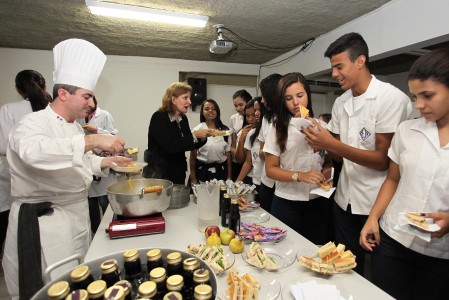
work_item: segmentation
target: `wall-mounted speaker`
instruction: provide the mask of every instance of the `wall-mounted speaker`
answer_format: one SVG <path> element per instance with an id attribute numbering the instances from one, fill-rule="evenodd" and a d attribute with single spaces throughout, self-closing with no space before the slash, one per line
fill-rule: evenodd
<path id="1" fill-rule="evenodd" d="M 192 111 L 196 111 L 195 110 L 197 106 L 201 106 L 202 102 L 207 99 L 207 83 L 206 79 L 202 78 L 188 78 L 188 83 L 192 88 L 191 103 L 192 101 Z"/>

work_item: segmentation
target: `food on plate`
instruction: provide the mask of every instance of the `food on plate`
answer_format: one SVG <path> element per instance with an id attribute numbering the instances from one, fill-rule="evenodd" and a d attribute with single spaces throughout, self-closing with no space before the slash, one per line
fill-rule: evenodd
<path id="1" fill-rule="evenodd" d="M 263 269 L 273 270 L 281 268 L 276 263 L 272 257 L 267 255 L 264 250 L 260 245 L 260 244 L 256 242 L 252 242 L 250 246 L 250 249 L 246 252 L 247 262 L 252 265 Z"/>
<path id="2" fill-rule="evenodd" d="M 328 191 L 331 189 L 331 185 L 328 182 L 322 181 L 320 183 L 320 188 L 324 190 L 324 191 Z"/>
<path id="3" fill-rule="evenodd" d="M 129 155 L 134 154 L 139 152 L 139 148 L 137 147 L 135 148 L 130 148 L 126 150 Z"/>
<path id="4" fill-rule="evenodd" d="M 239 237 L 235 237 L 230 241 L 229 246 L 230 251 L 235 254 L 242 253 L 244 249 L 244 243 Z"/>
<path id="5" fill-rule="evenodd" d="M 209 246 L 220 246 L 221 244 L 221 240 L 217 233 L 213 232 L 206 240 L 206 245 Z"/>
<path id="6" fill-rule="evenodd" d="M 243 275 L 240 275 L 237 269 L 234 267 L 229 270 L 227 281 L 229 286 L 226 290 L 226 295 L 232 300 L 258 300 L 258 292 L 261 286 L 259 281 L 251 274 L 247 273 Z"/>
<path id="7" fill-rule="evenodd" d="M 356 267 L 356 263 L 355 260 L 356 258 L 350 250 L 345 250 L 345 245 L 339 243 L 336 247 L 334 242 L 330 242 L 325 245 L 319 248 L 317 252 L 317 258 L 310 257 L 306 256 L 299 256 L 299 263 L 304 266 L 314 271 L 326 274 L 330 274 L 339 273 L 345 272 Z"/>
<path id="8" fill-rule="evenodd" d="M 300 116 L 301 118 L 305 118 L 309 115 L 309 111 L 306 107 L 301 105 L 300 108 Z"/>
<path id="9" fill-rule="evenodd" d="M 272 227 L 268 228 L 258 224 L 252 223 L 247 223 L 241 222 L 240 225 L 244 230 L 237 231 L 237 235 L 244 239 L 252 240 L 258 242 L 275 242 L 279 241 L 284 238 L 287 234 L 287 230 L 284 230 L 278 227 Z"/>
<path id="10" fill-rule="evenodd" d="M 247 197 L 243 196 L 239 196 L 238 200 L 239 208 L 242 211 L 250 211 L 260 206 L 260 204 L 254 201 L 248 200 Z"/>
<path id="11" fill-rule="evenodd" d="M 429 225 L 426 220 L 425 217 L 420 215 L 421 214 L 411 212 L 407 212 L 405 215 L 406 219 L 410 222 L 419 227 L 421 227 L 425 229 L 429 229 Z"/>
<path id="12" fill-rule="evenodd" d="M 229 229 L 223 229 L 220 234 L 221 244 L 225 245 L 229 245 L 230 241 L 234 238 L 235 238 L 235 232 L 233 230 Z"/>
<path id="13" fill-rule="evenodd" d="M 230 265 L 222 246 L 208 246 L 200 244 L 201 245 L 196 245 L 190 244 L 187 248 L 188 252 L 202 259 L 213 269 L 216 274 L 220 274 L 221 273 L 230 267 Z"/>
<path id="14" fill-rule="evenodd" d="M 213 233 L 217 233 L 215 234 L 220 235 L 220 230 L 218 226 L 209 226 L 205 228 L 205 237 L 207 238 Z"/>

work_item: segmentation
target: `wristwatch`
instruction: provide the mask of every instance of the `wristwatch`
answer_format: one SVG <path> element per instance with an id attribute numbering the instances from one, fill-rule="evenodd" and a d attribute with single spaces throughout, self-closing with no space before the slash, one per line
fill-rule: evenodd
<path id="1" fill-rule="evenodd" d="M 298 178 L 299 174 L 298 172 L 294 172 L 291 177 L 293 182 L 298 182 Z"/>

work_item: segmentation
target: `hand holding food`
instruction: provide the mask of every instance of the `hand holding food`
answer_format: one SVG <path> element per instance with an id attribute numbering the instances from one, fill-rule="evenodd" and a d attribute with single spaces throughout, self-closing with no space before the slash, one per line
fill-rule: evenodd
<path id="1" fill-rule="evenodd" d="M 116 136 L 107 134 L 94 134 L 92 135 L 87 135 L 83 138 L 85 138 L 85 152 L 98 148 L 113 154 L 118 154 L 123 152 L 125 143 L 123 140 Z"/>
<path id="2" fill-rule="evenodd" d="M 431 213 L 426 213 L 425 216 L 427 218 L 432 218 L 434 221 L 434 223 L 440 226 L 440 230 L 437 231 L 432 233 L 432 237 L 435 238 L 440 238 L 449 233 L 449 213 L 445 212 L 433 212 Z"/>
<path id="3" fill-rule="evenodd" d="M 208 129 L 200 129 L 193 132 L 193 133 L 197 139 L 204 139 L 210 136 L 211 136 L 212 131 Z"/>
<path id="4" fill-rule="evenodd" d="M 300 118 L 305 118 L 309 116 L 309 110 L 304 106 L 300 105 L 300 109 L 298 113 L 295 117 Z"/>
<path id="5" fill-rule="evenodd" d="M 86 133 L 94 134 L 98 131 L 96 126 L 91 124 L 87 124 L 83 126 L 82 126 Z"/>

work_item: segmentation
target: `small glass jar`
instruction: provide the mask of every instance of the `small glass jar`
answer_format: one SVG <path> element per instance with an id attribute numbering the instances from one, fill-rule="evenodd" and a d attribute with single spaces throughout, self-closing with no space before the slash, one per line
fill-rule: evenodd
<path id="1" fill-rule="evenodd" d="M 145 281 L 139 286 L 138 290 L 138 294 L 140 298 L 151 299 L 155 299 L 155 298 L 157 294 L 157 286 L 155 282 L 151 281 Z"/>
<path id="2" fill-rule="evenodd" d="M 210 285 L 210 274 L 208 269 L 204 269 L 203 268 L 195 270 L 193 280 L 194 289 L 197 285 L 205 284 Z"/>
<path id="3" fill-rule="evenodd" d="M 150 280 L 156 283 L 157 287 L 157 292 L 158 296 L 163 297 L 167 291 L 166 286 L 166 279 L 167 279 L 166 275 L 166 271 L 163 267 L 159 267 L 152 270 L 149 275 L 150 276 Z"/>
<path id="4" fill-rule="evenodd" d="M 65 298 L 70 292 L 70 286 L 68 282 L 66 281 L 59 281 L 50 286 L 50 287 L 47 291 L 47 293 L 48 299 L 55 300 L 60 300 Z"/>
<path id="5" fill-rule="evenodd" d="M 183 295 L 182 297 L 181 293 L 177 292 L 170 292 L 166 294 L 163 298 L 163 300 L 183 300 Z"/>
<path id="6" fill-rule="evenodd" d="M 176 274 L 181 275 L 183 274 L 183 270 L 182 257 L 180 252 L 173 252 L 168 254 L 166 259 L 167 263 L 167 268 L 166 266 L 167 272 L 167 276 L 169 277 Z"/>
<path id="7" fill-rule="evenodd" d="M 74 291 L 80 289 L 86 290 L 88 285 L 94 281 L 94 279 L 90 271 L 89 266 L 85 265 L 82 265 L 73 270 L 70 275 L 72 283 L 72 288 L 70 289 Z"/>
<path id="8" fill-rule="evenodd" d="M 146 255 L 147 257 L 147 269 L 148 273 L 149 273 L 154 269 L 158 267 L 163 267 L 163 261 L 161 251 L 160 249 L 151 249 L 153 250 L 149 250 Z"/>
<path id="9" fill-rule="evenodd" d="M 124 266 L 126 275 L 125 279 L 129 281 L 132 285 L 133 289 L 137 290 L 137 287 L 144 281 L 142 272 L 142 268 L 141 263 L 137 249 L 131 249 L 129 250 L 128 250 L 123 253 L 124 261 Z"/>
<path id="10" fill-rule="evenodd" d="M 121 280 L 117 282 L 113 285 L 117 285 L 123 287 L 125 296 L 125 300 L 131 300 L 133 299 L 132 294 L 132 286 L 130 282 L 126 280 Z"/>
<path id="11" fill-rule="evenodd" d="M 89 299 L 103 299 L 105 292 L 107 289 L 107 283 L 103 280 L 95 280 L 97 281 L 93 281 L 87 288 L 87 290 L 89 297 Z"/>
<path id="12" fill-rule="evenodd" d="M 123 287 L 114 285 L 114 286 L 108 288 L 105 293 L 104 295 L 104 299 L 113 300 L 124 300 L 125 298 L 124 291 Z"/>
<path id="13" fill-rule="evenodd" d="M 107 285 L 107 287 L 111 287 L 112 286 L 117 282 L 121 280 L 121 273 L 118 267 L 118 263 L 116 259 L 108 259 L 102 263 L 100 267 L 101 269 L 101 279 L 105 281 Z"/>
<path id="14" fill-rule="evenodd" d="M 88 293 L 86 290 L 82 289 L 77 289 L 79 290 L 75 290 L 68 294 L 65 300 L 88 300 Z"/>
<path id="15" fill-rule="evenodd" d="M 184 297 L 186 296 L 184 288 L 184 280 L 182 276 L 177 274 L 176 274 L 167 278 L 166 285 L 168 291 L 171 292 L 178 292 Z"/>
<path id="16" fill-rule="evenodd" d="M 184 288 L 186 295 L 185 295 L 187 299 L 193 299 L 194 289 L 194 281 L 193 283 L 194 272 L 200 267 L 200 263 L 198 259 L 191 257 L 193 258 L 188 258 L 183 261 L 184 279 Z"/>
<path id="17" fill-rule="evenodd" d="M 213 293 L 212 287 L 209 285 L 205 284 L 201 284 L 201 285 L 196 286 L 194 290 L 194 300 L 208 300 L 212 299 Z"/>

